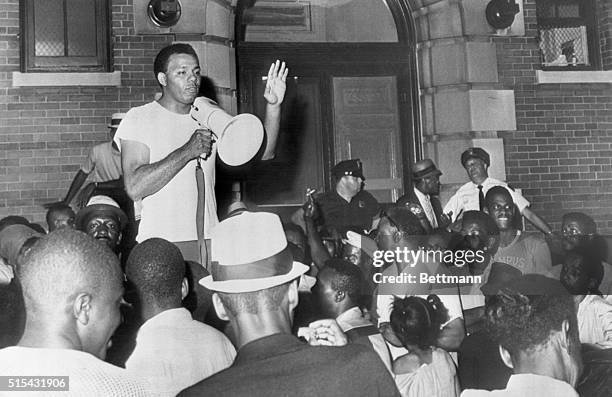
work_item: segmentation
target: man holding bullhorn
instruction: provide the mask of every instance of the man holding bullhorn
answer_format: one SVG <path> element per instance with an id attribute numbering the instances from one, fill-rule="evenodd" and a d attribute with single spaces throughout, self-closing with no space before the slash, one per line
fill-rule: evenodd
<path id="1" fill-rule="evenodd" d="M 154 73 L 163 93 L 158 100 L 130 109 L 123 120 L 114 138 L 121 150 L 125 187 L 128 194 L 133 200 L 142 199 L 142 214 L 137 239 L 138 243 L 155 236 L 176 243 L 186 260 L 193 260 L 206 265 L 206 245 L 198 246 L 198 237 L 205 239 L 208 245 L 210 231 L 218 222 L 215 194 L 215 165 L 217 150 L 224 133 L 229 131 L 229 126 L 222 131 L 215 131 L 215 126 L 210 125 L 212 114 L 218 115 L 216 125 L 228 115 L 213 104 L 195 114 L 192 105 L 198 94 L 200 83 L 200 67 L 197 55 L 191 45 L 178 43 L 163 48 L 156 57 L 154 63 Z M 273 158 L 280 125 L 280 106 L 284 98 L 288 69 L 277 60 L 270 68 L 264 96 L 267 101 L 265 124 L 267 137 L 262 161 Z M 195 176 L 197 164 L 201 168 L 203 185 L 199 187 Z M 196 223 L 197 214 L 205 221 L 199 227 Z M 198 194 L 204 204 L 198 214 Z M 248 127 L 236 133 L 249 134 Z M 225 147 L 224 152 L 230 152 L 234 149 Z M 198 119 L 204 113 L 207 120 Z M 240 153 L 244 148 L 236 147 Z"/>

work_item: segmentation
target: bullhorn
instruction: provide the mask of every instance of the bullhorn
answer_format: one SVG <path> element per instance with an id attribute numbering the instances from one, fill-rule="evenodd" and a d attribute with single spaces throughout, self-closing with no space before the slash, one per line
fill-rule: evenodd
<path id="1" fill-rule="evenodd" d="M 220 159 L 229 166 L 239 166 L 244 164 L 251 160 L 258 152 L 263 141 L 264 135 L 263 125 L 257 117 L 251 114 L 247 113 L 240 114 L 236 116 L 232 116 L 219 107 L 216 102 L 206 97 L 197 97 L 194 101 L 190 113 L 191 117 L 195 120 L 203 127 L 211 130 L 217 136 L 217 148 Z"/>

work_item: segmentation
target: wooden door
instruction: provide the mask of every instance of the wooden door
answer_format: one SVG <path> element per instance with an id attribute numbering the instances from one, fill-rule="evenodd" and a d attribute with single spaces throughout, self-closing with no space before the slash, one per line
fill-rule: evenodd
<path id="1" fill-rule="evenodd" d="M 249 200 L 264 206 L 293 206 L 303 204 L 305 187 L 323 189 L 325 185 L 322 136 L 323 132 L 320 102 L 321 94 L 321 78 L 316 76 L 288 79 L 285 99 L 282 106 L 281 127 L 277 144 L 276 157 L 272 160 L 258 163 L 246 179 L 246 193 Z M 253 92 L 251 99 L 254 105 L 253 112 L 263 120 L 266 103 L 262 95 L 265 85 L 261 78 L 263 71 L 255 71 L 248 74 Z"/>
<path id="2" fill-rule="evenodd" d="M 264 84 L 262 77 L 266 75 L 270 63 L 277 59 L 285 60 L 290 69 L 286 97 L 283 104 L 280 136 L 277 147 L 277 158 L 269 162 L 259 162 L 247 175 L 245 181 L 245 197 L 259 205 L 279 207 L 295 206 L 303 203 L 305 187 L 312 187 L 322 190 L 332 189 L 330 171 L 337 162 L 350 158 L 360 158 L 364 164 L 366 187 L 380 202 L 388 203 L 396 200 L 410 184 L 408 170 L 415 157 L 417 135 L 415 131 L 415 101 L 411 82 L 410 53 L 398 51 L 396 46 L 332 45 L 266 45 L 259 43 L 243 43 L 238 50 L 240 112 L 252 112 L 263 119 L 265 112 L 265 101 L 262 95 Z"/>
<path id="3" fill-rule="evenodd" d="M 400 126 L 398 110 L 397 76 L 362 76 L 360 77 L 333 77 L 333 101 L 335 162 L 352 158 L 359 158 L 363 163 L 366 180 L 366 189 L 381 202 L 395 202 L 403 192 L 401 151 L 400 142 Z"/>

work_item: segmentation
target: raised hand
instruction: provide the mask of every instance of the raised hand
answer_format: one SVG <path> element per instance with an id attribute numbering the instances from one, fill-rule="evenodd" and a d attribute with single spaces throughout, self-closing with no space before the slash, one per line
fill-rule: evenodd
<path id="1" fill-rule="evenodd" d="M 317 207 L 312 194 L 316 193 L 316 189 L 307 188 L 306 193 L 306 201 L 303 206 L 304 213 L 304 217 L 312 219 L 316 218 L 318 214 Z"/>
<path id="2" fill-rule="evenodd" d="M 276 62 L 271 64 L 268 74 L 264 93 L 264 97 L 269 105 L 279 105 L 283 102 L 286 90 L 286 80 L 288 73 L 288 68 L 286 68 L 285 63 L 278 60 Z"/>

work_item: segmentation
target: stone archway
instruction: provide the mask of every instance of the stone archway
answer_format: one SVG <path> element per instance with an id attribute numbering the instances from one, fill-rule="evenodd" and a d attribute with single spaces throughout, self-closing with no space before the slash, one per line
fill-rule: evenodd
<path id="1" fill-rule="evenodd" d="M 501 89 L 497 67 L 497 50 L 493 38 L 497 35 L 523 35 L 522 0 L 517 0 L 522 9 L 509 32 L 496 32 L 487 23 L 483 13 L 487 2 L 483 0 L 385 0 L 394 15 L 400 38 L 416 48 L 418 68 L 418 88 L 413 97 L 419 99 L 415 112 L 414 130 L 420 137 L 414 150 L 414 158 L 430 157 L 445 171 L 442 180 L 445 185 L 457 185 L 465 181 L 465 174 L 458 165 L 458 157 L 462 149 L 471 146 L 481 146 L 487 149 L 495 160 L 490 170 L 490 175 L 505 181 L 505 169 L 503 143 L 497 136 L 497 131 L 516 130 L 514 91 Z M 228 109 L 237 110 L 235 52 L 233 46 L 236 17 L 233 11 L 240 12 L 240 1 L 233 0 L 222 6 L 223 1 L 207 1 L 207 34 L 203 43 L 207 68 L 204 72 L 217 83 L 219 100 Z"/>

